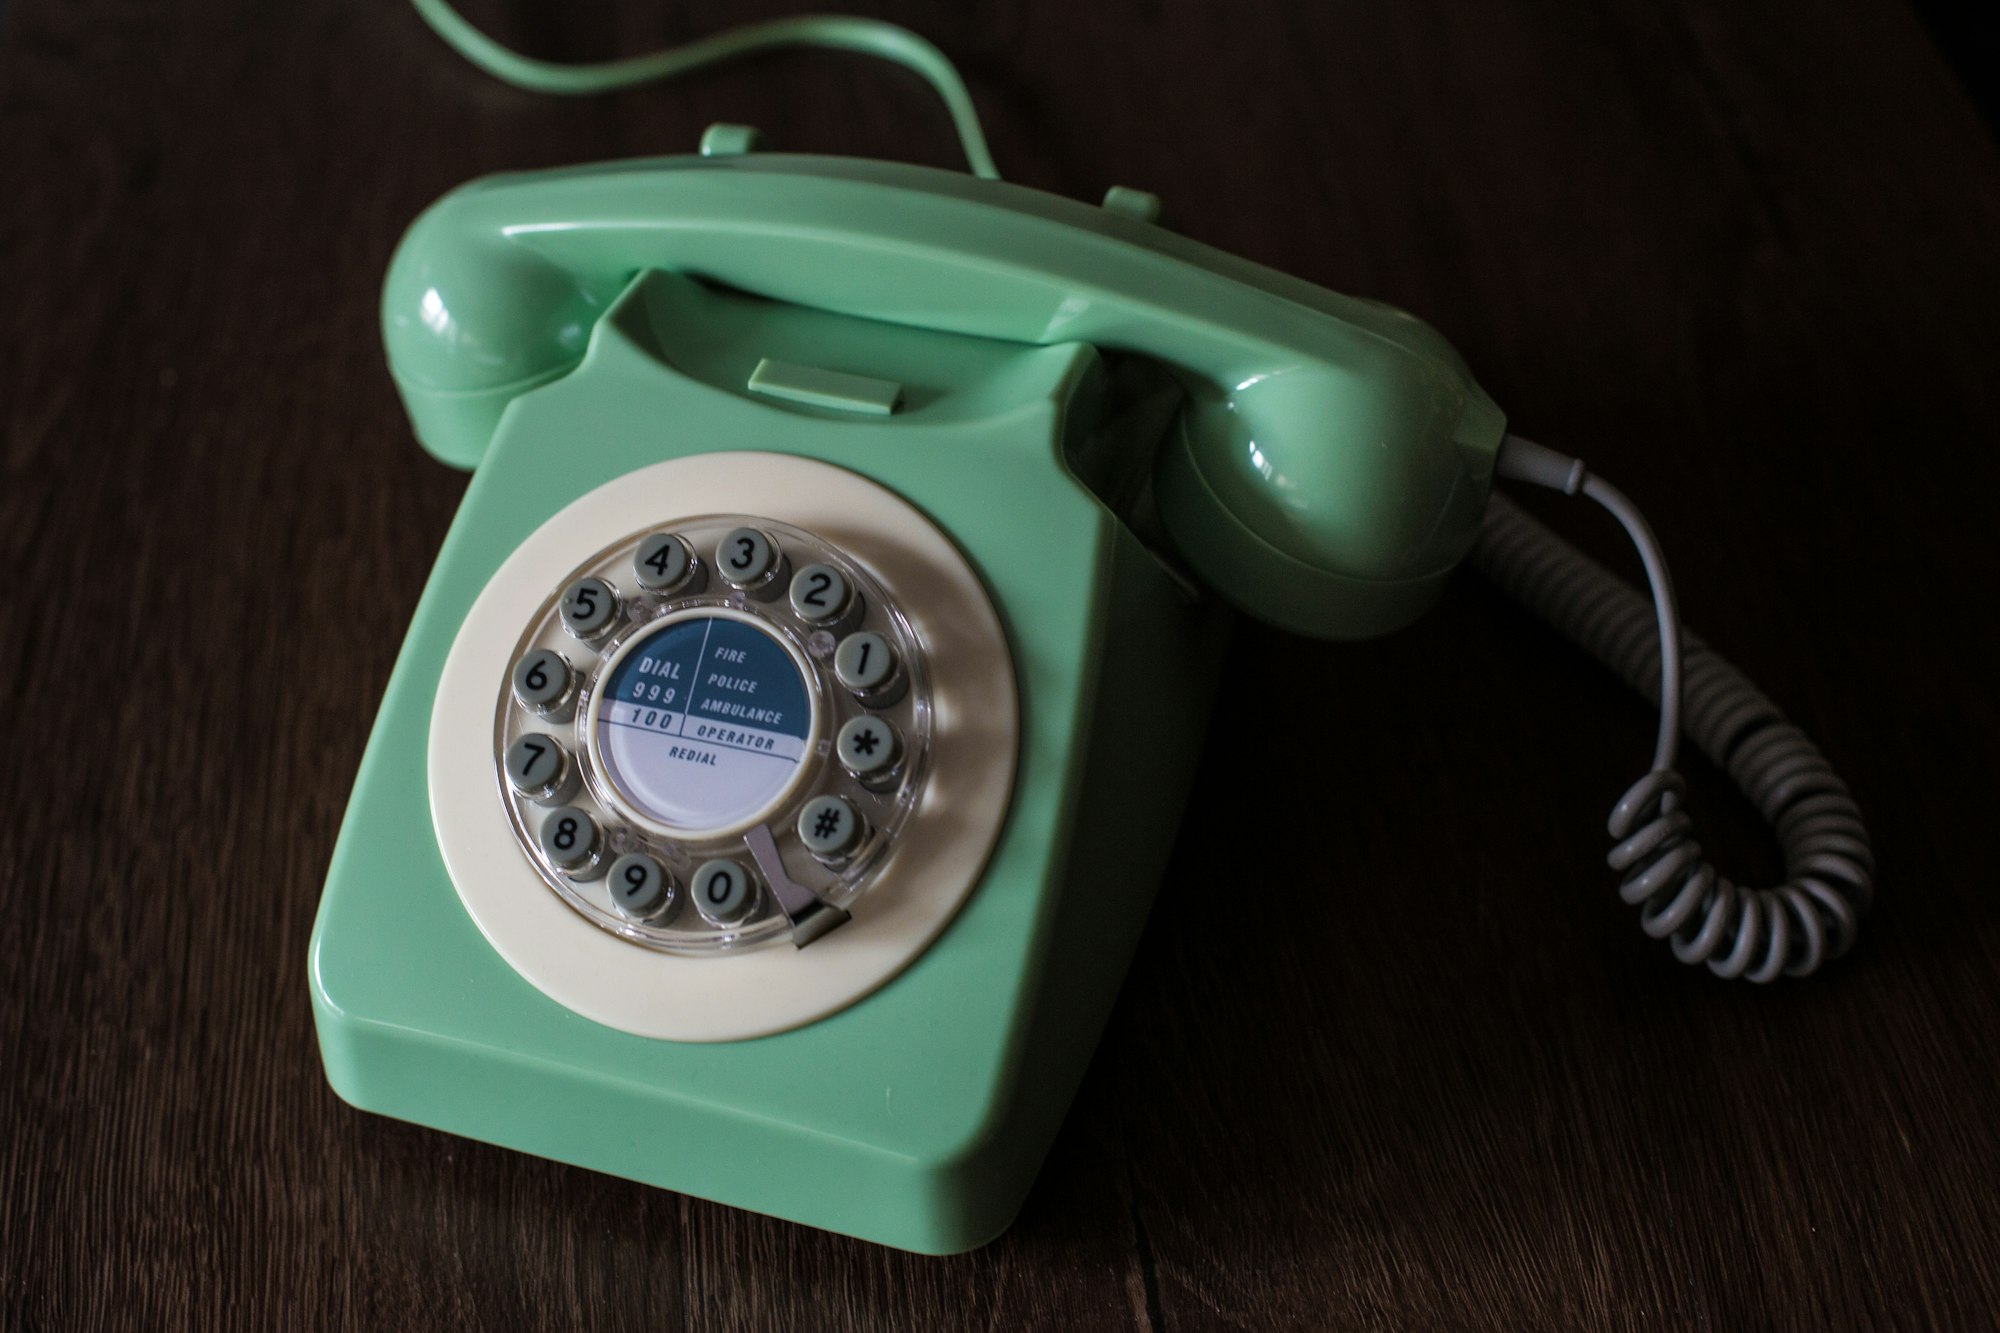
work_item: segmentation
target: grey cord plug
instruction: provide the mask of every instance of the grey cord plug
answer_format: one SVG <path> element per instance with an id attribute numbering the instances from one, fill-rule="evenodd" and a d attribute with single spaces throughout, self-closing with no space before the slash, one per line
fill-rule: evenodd
<path id="1" fill-rule="evenodd" d="M 1667 938 L 1681 962 L 1706 965 L 1718 976 L 1768 983 L 1780 975 L 1805 976 L 1852 946 L 1860 914 L 1872 903 L 1874 870 L 1870 841 L 1856 804 L 1821 752 L 1759 689 L 1693 634 L 1683 634 L 1662 548 L 1634 504 L 1575 459 L 1516 436 L 1508 436 L 1496 462 L 1499 476 L 1593 499 L 1617 518 L 1638 550 L 1653 592 L 1650 605 L 1645 597 L 1496 492 L 1470 560 L 1480 572 L 1660 706 L 1660 721 L 1652 770 L 1624 793 L 1610 816 L 1611 866 L 1622 873 L 1620 897 L 1641 910 L 1641 926 L 1653 938 Z M 1684 717 L 1687 735 L 1751 800 L 1780 839 L 1787 881 L 1776 888 L 1750 889 L 1733 884 L 1705 860 L 1682 802 L 1687 785 L 1674 766 Z"/>

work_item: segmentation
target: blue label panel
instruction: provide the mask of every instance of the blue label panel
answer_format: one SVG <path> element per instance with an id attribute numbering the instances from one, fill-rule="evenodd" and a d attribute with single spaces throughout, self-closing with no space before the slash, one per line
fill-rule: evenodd
<path id="1" fill-rule="evenodd" d="M 736 619 L 713 616 L 676 621 L 650 635 L 623 656 L 608 678 L 593 737 L 606 777 L 635 808 L 670 828 L 699 833 L 751 819 L 787 789 L 804 759 L 814 717 L 807 685 L 790 653 L 765 630 Z"/>

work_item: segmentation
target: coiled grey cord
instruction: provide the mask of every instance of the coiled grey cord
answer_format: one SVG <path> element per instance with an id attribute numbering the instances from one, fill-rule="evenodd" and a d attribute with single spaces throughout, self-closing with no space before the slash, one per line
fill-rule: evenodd
<path id="1" fill-rule="evenodd" d="M 1874 867 L 1868 834 L 1849 791 L 1816 746 L 1752 683 L 1693 634 L 1683 634 L 1663 554 L 1643 516 L 1621 492 L 1588 472 L 1580 461 L 1509 435 L 1497 461 L 1500 476 L 1592 498 L 1618 518 L 1640 553 L 1652 588 L 1653 603 L 1496 492 L 1470 560 L 1483 574 L 1660 706 L 1660 725 L 1652 770 L 1625 792 L 1610 816 L 1611 867 L 1623 873 L 1620 898 L 1641 910 L 1641 927 L 1653 938 L 1667 938 L 1681 962 L 1706 965 L 1718 976 L 1764 983 L 1781 975 L 1805 976 L 1852 946 L 1860 914 L 1872 903 Z M 1687 785 L 1674 766 L 1684 719 L 1688 737 L 1748 796 L 1777 834 L 1784 855 L 1787 881 L 1775 889 L 1736 886 L 1705 860 L 1682 803 Z"/>

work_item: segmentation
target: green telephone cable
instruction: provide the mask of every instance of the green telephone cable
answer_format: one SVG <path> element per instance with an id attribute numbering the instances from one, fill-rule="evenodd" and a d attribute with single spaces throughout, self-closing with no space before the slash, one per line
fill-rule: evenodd
<path id="1" fill-rule="evenodd" d="M 971 98 L 955 66 L 936 46 L 917 34 L 879 19 L 811 14 L 740 26 L 678 47 L 598 63 L 568 64 L 526 57 L 496 42 L 462 17 L 444 0 L 411 0 L 418 14 L 447 45 L 475 66 L 503 82 L 532 91 L 561 95 L 593 95 L 678 77 L 698 69 L 764 51 L 784 47 L 816 47 L 857 52 L 899 64 L 923 77 L 944 101 L 972 173 L 985 179 L 1000 179 Z"/>

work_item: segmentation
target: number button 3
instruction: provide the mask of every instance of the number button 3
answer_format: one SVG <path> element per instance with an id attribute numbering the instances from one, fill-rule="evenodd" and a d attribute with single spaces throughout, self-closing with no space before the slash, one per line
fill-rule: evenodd
<path id="1" fill-rule="evenodd" d="M 783 572 L 783 556 L 776 543 L 760 529 L 739 526 L 727 533 L 718 543 L 714 552 L 715 567 L 727 582 L 753 595 L 775 595 L 772 591 Z"/>

